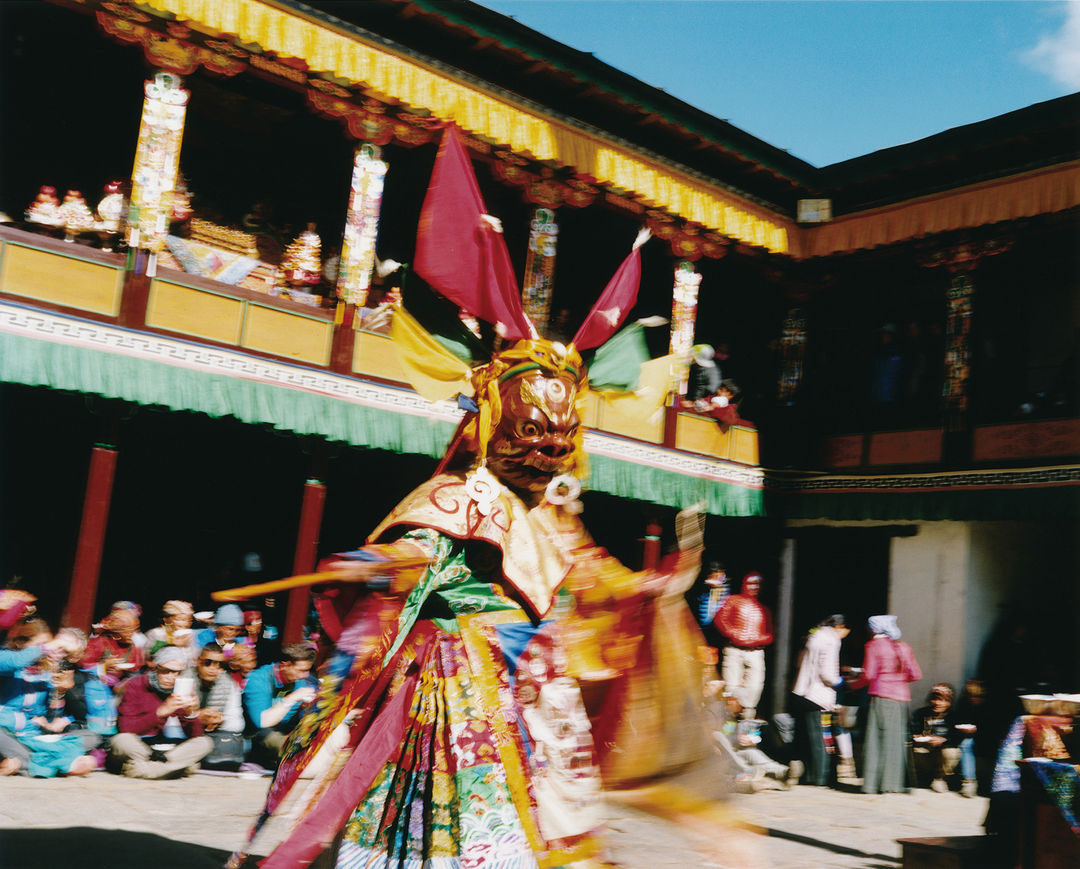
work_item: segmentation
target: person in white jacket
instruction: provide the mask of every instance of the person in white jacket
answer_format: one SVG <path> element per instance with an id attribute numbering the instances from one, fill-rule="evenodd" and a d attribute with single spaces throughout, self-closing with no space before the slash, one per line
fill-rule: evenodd
<path id="1" fill-rule="evenodd" d="M 845 626 L 843 615 L 833 614 L 811 630 L 800 656 L 799 668 L 794 687 L 797 726 L 806 772 L 805 784 L 823 786 L 829 784 L 829 765 L 822 724 L 822 712 L 832 712 L 836 705 L 836 691 L 843 683 L 839 668 L 839 658 L 842 640 L 851 630 Z"/>

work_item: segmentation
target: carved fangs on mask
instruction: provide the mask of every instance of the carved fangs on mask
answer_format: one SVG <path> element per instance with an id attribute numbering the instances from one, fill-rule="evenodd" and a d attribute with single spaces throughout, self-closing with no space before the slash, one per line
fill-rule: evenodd
<path id="1" fill-rule="evenodd" d="M 547 487 L 552 478 L 572 468 L 575 447 L 574 436 L 580 423 L 576 407 L 576 384 L 568 374 L 560 376 L 534 369 L 500 384 L 502 417 L 489 445 L 489 467 L 504 484 L 515 490 L 541 494 Z"/>

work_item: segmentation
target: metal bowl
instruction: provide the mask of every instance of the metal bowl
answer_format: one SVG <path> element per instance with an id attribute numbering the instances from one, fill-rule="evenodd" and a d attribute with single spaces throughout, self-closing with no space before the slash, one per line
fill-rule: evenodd
<path id="1" fill-rule="evenodd" d="M 1062 716 L 1073 716 L 1080 715 L 1080 694 L 1055 694 L 1051 703 L 1051 714 Z"/>

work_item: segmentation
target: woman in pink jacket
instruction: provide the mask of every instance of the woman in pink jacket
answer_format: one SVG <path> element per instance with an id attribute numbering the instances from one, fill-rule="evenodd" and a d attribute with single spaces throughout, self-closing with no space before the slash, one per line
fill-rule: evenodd
<path id="1" fill-rule="evenodd" d="M 921 669 L 909 645 L 901 640 L 896 615 L 871 616 L 868 623 L 873 638 L 866 644 L 862 676 L 850 684 L 851 689 L 869 685 L 870 704 L 864 744 L 863 792 L 871 794 L 909 791 L 905 783 L 905 749 L 910 694 L 909 683 L 923 678 Z"/>

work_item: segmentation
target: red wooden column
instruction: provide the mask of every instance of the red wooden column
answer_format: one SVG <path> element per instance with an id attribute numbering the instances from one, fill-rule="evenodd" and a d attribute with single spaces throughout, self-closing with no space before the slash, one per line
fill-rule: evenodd
<path id="1" fill-rule="evenodd" d="M 650 519 L 646 526 L 645 535 L 641 540 L 643 547 L 642 570 L 656 569 L 660 562 L 662 528 L 655 519 Z"/>
<path id="2" fill-rule="evenodd" d="M 118 455 L 117 450 L 112 445 L 98 444 L 92 448 L 88 478 L 71 582 L 62 623 L 88 632 L 91 626 L 98 585 L 105 535 Z"/>
<path id="3" fill-rule="evenodd" d="M 339 300 L 335 314 L 331 351 L 330 369 L 336 373 L 351 374 L 354 354 L 357 306 Z"/>
<path id="4" fill-rule="evenodd" d="M 326 492 L 325 484 L 316 479 L 310 479 L 305 482 L 293 568 L 293 575 L 312 573 L 316 564 L 317 552 Z M 283 643 L 299 642 L 303 640 L 303 630 L 310 604 L 310 592 L 308 588 L 300 588 L 290 591 L 282 634 Z"/>

